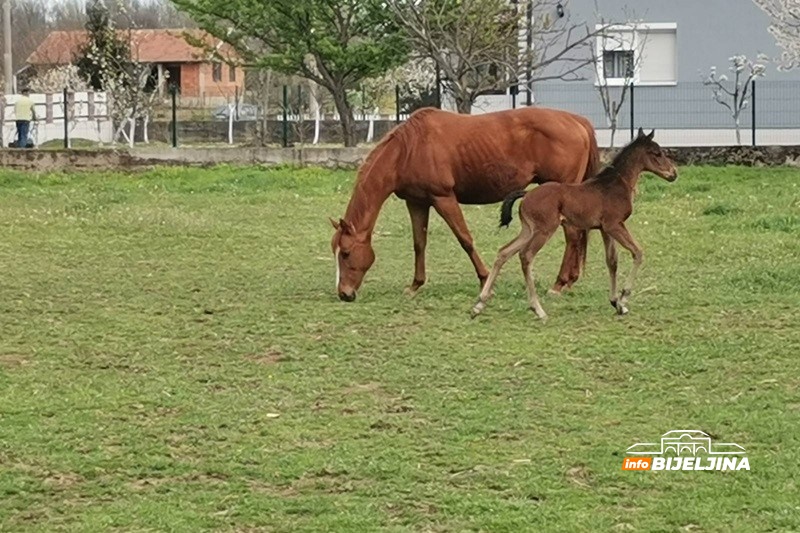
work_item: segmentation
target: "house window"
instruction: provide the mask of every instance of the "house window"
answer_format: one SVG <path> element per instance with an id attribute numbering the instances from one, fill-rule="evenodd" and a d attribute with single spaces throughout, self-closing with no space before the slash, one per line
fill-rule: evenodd
<path id="1" fill-rule="evenodd" d="M 611 85 L 618 85 L 629 82 L 647 85 L 674 85 L 677 81 L 677 25 L 673 23 L 639 23 L 634 25 L 624 24 L 611 26 L 597 39 L 597 71 L 599 83 L 605 82 Z M 598 25 L 597 30 L 604 29 Z"/>
<path id="2" fill-rule="evenodd" d="M 212 80 L 215 82 L 221 82 L 222 78 L 222 64 L 218 62 L 214 62 L 212 65 Z"/>
<path id="3" fill-rule="evenodd" d="M 632 50 L 617 50 L 613 51 L 603 51 L 603 71 L 606 79 L 629 79 L 633 77 L 634 53 Z"/>
<path id="4" fill-rule="evenodd" d="M 229 82 L 235 82 L 236 80 L 236 67 L 233 65 L 229 65 Z"/>

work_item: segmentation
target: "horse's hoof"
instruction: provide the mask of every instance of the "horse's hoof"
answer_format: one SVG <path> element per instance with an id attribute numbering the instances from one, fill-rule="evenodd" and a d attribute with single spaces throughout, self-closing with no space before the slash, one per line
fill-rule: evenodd
<path id="1" fill-rule="evenodd" d="M 406 288 L 403 292 L 408 296 L 415 296 L 423 286 L 425 283 L 424 279 L 423 281 L 414 280 L 411 285 Z"/>
<path id="2" fill-rule="evenodd" d="M 540 314 L 535 308 L 531 307 L 530 306 L 530 310 L 543 322 L 547 321 L 548 316 L 543 310 Z"/>
<path id="3" fill-rule="evenodd" d="M 479 302 L 479 303 L 475 305 L 472 309 L 470 313 L 470 318 L 473 319 L 477 317 L 483 310 L 486 306 L 484 304 Z"/>
<path id="4" fill-rule="evenodd" d="M 616 307 L 617 313 L 619 316 L 625 315 L 629 313 L 629 309 L 624 305 L 618 303 Z"/>
<path id="5" fill-rule="evenodd" d="M 562 294 L 562 289 L 561 289 L 552 288 L 548 290 L 548 295 L 553 296 L 560 297 Z"/>
<path id="6" fill-rule="evenodd" d="M 610 303 L 612 307 L 616 309 L 617 307 L 617 300 L 610 300 Z"/>

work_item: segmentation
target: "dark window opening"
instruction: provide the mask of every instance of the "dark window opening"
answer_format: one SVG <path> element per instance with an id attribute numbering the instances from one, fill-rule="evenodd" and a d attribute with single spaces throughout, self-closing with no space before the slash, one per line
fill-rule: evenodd
<path id="1" fill-rule="evenodd" d="M 603 55 L 603 66 L 604 74 L 606 79 L 628 79 L 633 77 L 634 52 L 629 50 L 623 51 L 605 51 Z"/>

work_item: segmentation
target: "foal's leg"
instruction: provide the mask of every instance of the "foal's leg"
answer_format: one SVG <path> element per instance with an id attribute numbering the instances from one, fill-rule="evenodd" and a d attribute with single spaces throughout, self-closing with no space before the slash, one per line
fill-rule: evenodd
<path id="1" fill-rule="evenodd" d="M 414 295 L 426 281 L 425 254 L 430 207 L 428 205 L 407 201 L 406 203 L 410 216 L 412 225 L 415 259 L 415 270 L 413 282 L 405 291 L 409 294 Z"/>
<path id="2" fill-rule="evenodd" d="M 611 236 L 632 254 L 633 260 L 633 266 L 626 280 L 618 301 L 616 306 L 618 314 L 625 314 L 629 311 L 626 306 L 627 300 L 631 293 L 633 284 L 638 270 L 643 262 L 643 252 L 638 244 L 625 227 L 624 222 L 614 227 L 605 230 Z"/>
<path id="3" fill-rule="evenodd" d="M 617 305 L 617 275 L 618 259 L 616 247 L 613 238 L 604 231 L 601 230 L 605 248 L 605 253 L 606 261 L 610 277 L 610 294 L 609 299 L 612 306 L 616 309 Z"/>
<path id="4" fill-rule="evenodd" d="M 447 197 L 437 197 L 434 201 L 433 205 L 439 215 L 443 218 L 455 235 L 463 249 L 468 255 L 473 264 L 479 279 L 480 285 L 483 286 L 488 276 L 488 270 L 475 249 L 473 245 L 473 240 L 467 226 L 460 207 L 455 196 L 449 196 Z"/>
<path id="5" fill-rule="evenodd" d="M 577 228 L 564 224 L 564 232 L 566 243 L 565 250 L 560 270 L 555 283 L 548 293 L 558 295 L 566 288 L 569 289 L 578 279 L 581 273 L 582 265 L 584 260 L 586 232 Z"/>
<path id="6" fill-rule="evenodd" d="M 528 245 L 533 235 L 532 229 L 523 221 L 521 232 L 516 238 L 501 248 L 499 252 L 493 268 L 486 281 L 479 295 L 478 301 L 474 306 L 471 313 L 472 318 L 481 313 L 486 306 L 486 303 L 491 295 L 491 290 L 502 267 L 508 260 L 508 259 Z"/>
<path id="7" fill-rule="evenodd" d="M 541 249 L 552 236 L 552 232 L 548 234 L 541 232 L 535 234 L 526 247 L 520 254 L 520 258 L 523 272 L 525 278 L 529 301 L 529 305 L 531 309 L 540 319 L 544 320 L 548 317 L 540 304 L 536 290 L 534 277 L 532 273 L 532 263 L 535 257 Z"/>

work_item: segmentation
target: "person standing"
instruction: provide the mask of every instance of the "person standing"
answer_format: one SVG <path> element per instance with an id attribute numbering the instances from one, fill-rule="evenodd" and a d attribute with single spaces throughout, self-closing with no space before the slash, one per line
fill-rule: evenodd
<path id="1" fill-rule="evenodd" d="M 30 130 L 30 125 L 32 121 L 37 120 L 34 103 L 30 97 L 30 92 L 28 88 L 22 89 L 22 95 L 15 104 L 15 111 L 17 134 L 18 138 L 17 143 L 17 147 L 22 148 L 27 148 L 28 144 L 28 137 Z"/>

